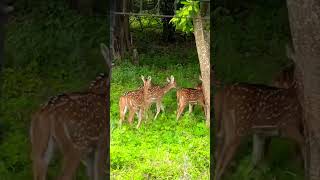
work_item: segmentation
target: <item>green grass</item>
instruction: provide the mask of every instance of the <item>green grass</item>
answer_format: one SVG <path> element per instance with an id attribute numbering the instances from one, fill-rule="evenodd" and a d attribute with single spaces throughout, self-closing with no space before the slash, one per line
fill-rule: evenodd
<path id="1" fill-rule="evenodd" d="M 150 54 L 144 53 L 142 61 L 148 64 L 138 67 L 132 65 L 128 63 L 121 64 L 113 69 L 111 89 L 111 173 L 112 179 L 146 179 L 147 177 L 159 179 L 176 179 L 189 177 L 193 179 L 209 179 L 209 166 L 210 162 L 209 158 L 210 150 L 209 130 L 205 125 L 205 118 L 200 107 L 196 107 L 193 113 L 189 114 L 186 107 L 185 113 L 178 123 L 176 120 L 176 111 L 177 107 L 175 89 L 166 94 L 163 101 L 165 108 L 165 113 L 160 113 L 157 119 L 153 121 L 152 118 L 141 125 L 140 129 L 136 129 L 137 117 L 132 128 L 127 121 L 122 127 L 119 127 L 119 112 L 118 101 L 120 96 L 126 91 L 133 90 L 143 84 L 140 75 L 151 75 L 153 83 L 164 85 L 166 77 L 173 75 L 175 78 L 179 87 L 194 87 L 198 82 L 199 69 L 196 58 L 193 63 L 189 63 L 185 65 L 169 65 L 163 67 L 157 63 L 166 62 L 164 58 L 172 56 L 171 62 L 180 60 L 174 57 L 180 52 L 173 48 L 173 52 L 163 52 L 163 56 L 153 56 L 153 61 L 148 63 Z M 155 105 L 152 105 L 149 117 L 155 114 Z"/>

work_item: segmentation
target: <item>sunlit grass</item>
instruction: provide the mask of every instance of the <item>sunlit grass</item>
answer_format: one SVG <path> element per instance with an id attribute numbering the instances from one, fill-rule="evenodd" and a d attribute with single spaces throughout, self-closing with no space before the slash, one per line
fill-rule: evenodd
<path id="1" fill-rule="evenodd" d="M 178 68 L 174 67 L 168 67 L 164 70 L 160 68 L 136 67 L 126 64 L 114 68 L 111 89 L 111 162 L 111 173 L 112 179 L 143 179 L 147 178 L 168 179 L 188 178 L 197 179 L 209 179 L 209 168 L 210 160 L 209 155 L 210 149 L 209 130 L 205 125 L 205 121 L 203 113 L 199 107 L 195 108 L 194 113 L 189 114 L 186 107 L 184 116 L 179 121 L 176 121 L 176 110 L 177 106 L 176 99 L 175 90 L 171 90 L 164 98 L 165 113 L 161 113 L 156 120 L 149 119 L 143 123 L 139 129 L 136 129 L 137 117 L 132 128 L 127 122 L 120 128 L 118 123 L 119 119 L 118 100 L 121 94 L 128 90 L 136 89 L 142 82 L 139 75 L 151 75 L 154 82 L 158 84 L 165 84 L 165 78 L 173 74 L 179 87 L 192 87 L 198 83 L 198 77 L 199 71 L 197 65 L 191 64 Z M 155 114 L 155 106 L 152 106 L 149 117 Z"/>

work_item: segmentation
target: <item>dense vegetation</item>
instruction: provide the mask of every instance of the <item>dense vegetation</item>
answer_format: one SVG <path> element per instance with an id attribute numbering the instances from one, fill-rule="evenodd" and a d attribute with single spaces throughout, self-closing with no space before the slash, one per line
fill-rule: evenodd
<path id="1" fill-rule="evenodd" d="M 214 18 L 212 43 L 214 55 L 212 60 L 216 65 L 217 77 L 226 83 L 239 82 L 244 82 L 264 84 L 269 84 L 274 74 L 290 63 L 286 57 L 285 52 L 285 43 L 289 42 L 290 36 L 286 5 L 284 1 L 262 1 L 258 0 L 241 2 L 231 0 L 223 1 L 217 0 L 215 10 L 212 15 Z M 274 138 L 272 142 L 270 151 L 263 162 L 259 166 L 254 169 L 251 164 L 252 143 L 250 137 L 247 142 L 242 143 L 241 150 L 237 154 L 234 166 L 228 169 L 226 179 L 253 179 L 257 180 L 270 179 L 279 179 L 283 180 L 288 179 L 303 179 L 303 167 L 301 162 L 295 158 L 295 144 L 279 138 Z"/>
<path id="2" fill-rule="evenodd" d="M 11 180 L 32 179 L 30 152 L 29 130 L 31 113 L 35 111 L 41 104 L 46 102 L 49 97 L 65 92 L 79 91 L 88 87 L 90 81 L 94 79 L 97 74 L 101 72 L 105 72 L 105 63 L 100 53 L 99 44 L 101 42 L 108 43 L 108 26 L 106 17 L 88 17 L 81 16 L 68 8 L 63 0 L 49 3 L 41 3 L 31 9 L 20 9 L 21 4 L 17 3 L 17 7 L 16 11 L 11 18 L 6 28 L 6 34 L 5 51 L 6 59 L 4 71 L 1 76 L 3 84 L 1 89 L 0 132 L 0 179 L 6 180 Z M 49 172 L 50 177 L 56 176 L 59 170 L 56 163 L 52 163 L 52 167 Z M 84 170 L 78 175 L 77 179 L 85 179 Z M 58 161 L 57 157 L 54 161 Z"/>

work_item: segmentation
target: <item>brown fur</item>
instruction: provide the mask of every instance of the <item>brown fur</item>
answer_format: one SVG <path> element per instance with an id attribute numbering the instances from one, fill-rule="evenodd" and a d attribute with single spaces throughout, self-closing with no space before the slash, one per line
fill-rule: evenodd
<path id="1" fill-rule="evenodd" d="M 287 89 L 283 88 L 274 88 L 261 85 L 256 85 L 240 83 L 241 84 L 227 85 L 218 89 L 214 97 L 215 118 L 217 122 L 216 149 L 216 165 L 215 176 L 217 180 L 221 179 L 222 176 L 236 152 L 242 140 L 246 136 L 251 135 L 259 131 L 269 132 L 274 131 L 278 132 L 279 136 L 291 139 L 297 142 L 304 158 L 304 139 L 301 107 L 298 101 L 295 84 L 291 84 Z"/>
<path id="2" fill-rule="evenodd" d="M 108 164 L 109 158 L 108 151 L 109 131 L 108 133 L 109 115 L 109 95 L 111 68 L 111 62 L 108 48 L 103 44 L 101 44 L 101 50 L 109 69 L 109 75 L 104 77 L 98 76 L 97 78 L 87 91 L 82 92 L 68 93 L 53 97 L 35 113 L 32 118 L 30 131 L 32 150 L 31 156 L 33 163 L 33 170 L 34 180 L 45 180 L 49 163 L 54 150 L 58 148 L 63 153 L 63 163 L 62 172 L 58 179 L 63 180 L 72 180 L 81 160 L 87 167 L 87 173 L 90 179 L 100 180 L 105 179 L 108 175 Z"/>
<path id="3" fill-rule="evenodd" d="M 187 105 L 189 105 L 189 113 L 193 112 L 192 111 L 192 106 L 197 104 L 201 106 L 205 114 L 206 114 L 205 101 L 202 89 L 202 84 L 203 83 L 199 84 L 193 89 L 194 88 L 184 88 L 177 90 L 177 104 L 178 106 L 177 111 L 177 115 L 176 119 L 178 120 L 180 117 L 186 106 Z"/>

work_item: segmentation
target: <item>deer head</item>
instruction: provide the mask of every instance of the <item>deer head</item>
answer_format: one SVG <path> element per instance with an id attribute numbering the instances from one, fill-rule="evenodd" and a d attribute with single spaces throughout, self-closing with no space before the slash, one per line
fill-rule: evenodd
<path id="1" fill-rule="evenodd" d="M 108 71 L 108 75 L 101 73 L 98 75 L 94 81 L 92 81 L 89 87 L 89 91 L 99 94 L 105 94 L 109 93 L 109 89 L 111 76 L 112 64 L 110 53 L 110 49 L 103 43 L 100 44 L 100 49 L 102 56 L 103 56 L 107 66 Z"/>
<path id="2" fill-rule="evenodd" d="M 174 88 L 176 88 L 176 82 L 173 75 L 171 75 L 169 80 L 168 76 L 167 78 L 166 81 L 167 79 L 169 89 Z"/>
<path id="3" fill-rule="evenodd" d="M 144 94 L 144 99 L 146 99 L 150 96 L 149 94 L 149 90 L 152 84 L 151 83 L 151 76 L 148 76 L 148 78 L 146 78 L 142 75 L 141 74 L 141 78 L 144 84 L 143 86 Z"/>

